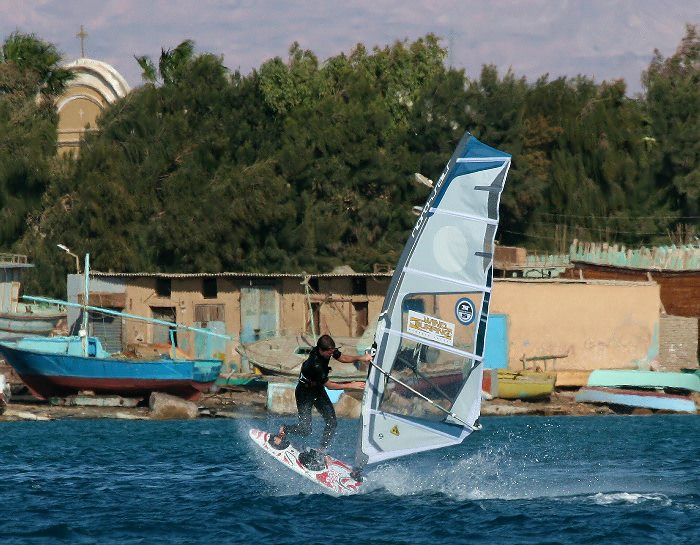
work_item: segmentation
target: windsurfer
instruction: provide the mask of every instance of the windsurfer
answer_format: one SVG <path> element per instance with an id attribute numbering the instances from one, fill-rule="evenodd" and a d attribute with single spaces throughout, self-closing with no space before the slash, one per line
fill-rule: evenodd
<path id="1" fill-rule="evenodd" d="M 277 435 L 271 436 L 270 443 L 274 448 L 283 449 L 288 446 L 287 434 L 299 435 L 303 437 L 310 436 L 312 429 L 312 407 L 315 407 L 324 419 L 325 425 L 318 452 L 322 458 L 329 446 L 337 425 L 335 411 L 325 388 L 333 390 L 348 389 L 362 390 L 364 386 L 364 381 L 336 382 L 328 380 L 331 369 L 329 365 L 331 357 L 342 363 L 365 362 L 370 362 L 372 357 L 368 354 L 362 355 L 350 355 L 342 354 L 336 347 L 335 342 L 330 335 L 323 335 L 318 339 L 316 347 L 312 349 L 308 358 L 302 365 L 298 383 L 295 392 L 295 396 L 298 413 L 298 423 L 294 425 L 282 425 Z"/>

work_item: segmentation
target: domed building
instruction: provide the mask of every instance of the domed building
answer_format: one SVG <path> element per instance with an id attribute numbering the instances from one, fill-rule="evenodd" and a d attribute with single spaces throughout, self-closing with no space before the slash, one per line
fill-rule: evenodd
<path id="1" fill-rule="evenodd" d="M 68 85 L 65 92 L 57 99 L 56 104 L 59 116 L 58 133 L 58 154 L 71 153 L 78 154 L 81 139 L 85 133 L 97 130 L 96 119 L 107 106 L 126 96 L 131 91 L 127 82 L 115 68 L 104 62 L 87 58 L 80 58 L 64 67 L 74 73 L 75 77 Z"/>

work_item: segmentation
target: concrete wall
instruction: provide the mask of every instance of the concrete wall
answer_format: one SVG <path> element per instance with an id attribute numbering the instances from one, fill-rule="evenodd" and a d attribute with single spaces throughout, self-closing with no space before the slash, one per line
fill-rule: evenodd
<path id="1" fill-rule="evenodd" d="M 110 276 L 98 275 L 91 278 L 91 305 L 116 307 L 109 303 L 109 294 L 120 294 L 124 312 L 152 319 L 159 308 L 174 309 L 176 322 L 186 325 L 195 325 L 197 305 L 223 305 L 225 332 L 234 337 L 234 341 L 226 342 L 223 357 L 225 362 L 240 363 L 240 357 L 235 350 L 241 330 L 241 286 L 265 284 L 278 291 L 278 334 L 302 333 L 310 331 L 310 312 L 302 277 L 274 277 L 217 276 L 217 297 L 205 298 L 203 294 L 204 276 L 170 277 L 170 297 L 156 294 L 157 276 Z M 366 293 L 353 294 L 353 276 L 339 276 L 318 278 L 318 289 L 310 295 L 311 304 L 318 305 L 320 313 L 320 333 L 328 333 L 338 337 L 355 336 L 362 324 L 373 325 L 380 311 L 390 276 L 363 277 L 366 283 Z M 133 343 L 152 343 L 156 341 L 156 329 L 162 326 L 126 318 L 123 322 L 123 346 Z M 180 330 L 177 334 L 179 347 L 186 356 L 195 357 L 195 333 Z M 78 301 L 83 288 L 83 275 L 69 275 L 68 282 L 69 301 Z M 69 324 L 77 320 L 80 311 L 74 308 L 69 319 Z"/>
<path id="2" fill-rule="evenodd" d="M 660 340 L 659 363 L 660 367 L 669 370 L 679 369 L 685 367 L 698 367 L 698 343 L 699 337 L 698 318 L 667 315 L 662 315 L 660 319 Z"/>
<path id="3" fill-rule="evenodd" d="M 127 288 L 127 284 L 126 279 L 120 278 L 91 277 L 89 285 L 90 293 L 90 305 L 119 309 L 119 305 L 115 305 L 105 300 L 108 295 L 120 296 L 126 294 Z M 84 276 L 81 274 L 69 274 L 67 277 L 67 301 L 75 303 L 82 303 L 82 295 L 84 291 Z M 78 321 L 82 318 L 81 309 L 72 307 L 67 308 L 67 321 L 69 332 L 76 335 L 79 328 Z M 120 301 L 124 301 L 124 297 L 119 297 Z"/>
<path id="4" fill-rule="evenodd" d="M 205 298 L 202 292 L 203 277 L 181 278 L 171 278 L 171 297 L 158 296 L 156 292 L 156 278 L 146 277 L 128 278 L 126 312 L 150 318 L 154 317 L 154 309 L 175 308 L 175 320 L 180 324 L 195 326 L 195 309 L 197 305 L 224 304 L 224 320 L 226 333 L 236 338 L 240 329 L 240 295 L 238 282 L 228 278 L 217 278 L 217 298 Z M 155 329 L 162 326 L 129 320 L 124 332 L 126 343 L 153 343 L 155 339 Z M 190 357 L 194 357 L 195 333 L 186 331 L 178 331 L 178 346 Z M 225 361 L 237 360 L 234 341 L 224 343 L 226 347 L 224 354 Z"/>
<path id="5" fill-rule="evenodd" d="M 352 277 L 338 277 L 319 278 L 318 292 L 310 295 L 311 304 L 319 306 L 320 320 L 320 327 L 316 334 L 325 333 L 337 336 L 357 336 L 359 325 L 363 322 L 357 307 L 366 303 L 367 307 L 367 325 L 373 325 L 381 309 L 386 291 L 390 281 L 390 277 L 366 277 L 366 294 L 352 294 Z M 304 287 L 298 278 L 285 278 L 282 285 L 280 318 L 281 330 L 290 333 L 300 333 L 310 331 L 310 310 Z"/>
<path id="6" fill-rule="evenodd" d="M 492 292 L 491 312 L 506 314 L 508 318 L 508 339 L 509 369 L 522 369 L 521 357 L 569 354 L 566 358 L 547 362 L 547 369 L 576 369 L 587 370 L 601 368 L 646 368 L 658 357 L 660 304 L 659 285 L 652 282 L 569 281 L 562 280 L 496 280 Z"/>
<path id="7" fill-rule="evenodd" d="M 599 368 L 647 368 L 659 355 L 660 300 L 658 284 L 651 282 L 623 282 L 588 280 L 520 280 L 496 279 L 492 294 L 491 313 L 507 315 L 508 364 L 511 369 L 522 369 L 521 357 L 568 354 L 566 358 L 543 362 L 547 369 L 589 370 Z M 156 276 L 114 277 L 99 276 L 92 279 L 91 288 L 93 294 L 109 299 L 109 293 L 121 293 L 125 312 L 151 318 L 156 307 L 174 307 L 177 322 L 194 326 L 196 305 L 224 305 L 225 331 L 236 339 L 225 344 L 224 361 L 240 363 L 240 358 L 235 349 L 241 329 L 241 287 L 263 281 L 279 291 L 279 333 L 309 332 L 310 314 L 302 278 L 285 276 L 258 278 L 239 276 L 217 276 L 217 297 L 203 298 L 203 276 L 171 277 L 171 296 L 164 297 L 156 295 Z M 390 280 L 389 276 L 365 277 L 366 294 L 353 294 L 353 276 L 318 277 L 318 289 L 310 295 L 311 303 L 319 306 L 321 327 L 319 333 L 328 333 L 338 337 L 355 336 L 366 304 L 368 327 L 375 325 Z M 123 329 L 124 343 L 152 343 L 155 325 L 125 319 Z M 178 335 L 178 345 L 187 355 L 194 356 L 194 334 L 180 331 Z M 82 288 L 81 275 L 69 275 L 69 299 L 74 300 Z M 102 306 L 114 306 L 96 301 L 91 296 L 91 303 Z"/>

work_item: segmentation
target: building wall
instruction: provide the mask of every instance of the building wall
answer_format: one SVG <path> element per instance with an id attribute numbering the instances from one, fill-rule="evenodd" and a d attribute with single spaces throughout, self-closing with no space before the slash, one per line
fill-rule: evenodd
<path id="1" fill-rule="evenodd" d="M 366 323 L 369 327 L 379 314 L 390 279 L 389 277 L 365 277 L 366 293 L 352 294 L 353 277 L 333 277 L 319 278 L 318 292 L 311 292 L 309 299 L 313 306 L 319 305 L 320 326 L 316 333 L 350 337 L 358 336 L 360 325 Z M 281 302 L 281 329 L 288 333 L 310 332 L 310 315 L 309 302 L 306 297 L 305 288 L 298 278 L 285 278 L 283 282 Z M 362 319 L 359 309 L 366 304 L 366 320 Z"/>
<path id="2" fill-rule="evenodd" d="M 545 362 L 546 368 L 587 370 L 599 368 L 647 368 L 659 355 L 659 285 L 652 282 L 631 282 L 560 280 L 496 280 L 492 291 L 491 313 L 507 315 L 508 366 L 513 369 L 522 369 L 521 357 L 567 354 L 566 358 Z M 168 298 L 156 294 L 157 277 L 97 277 L 92 280 L 91 303 L 100 305 L 100 298 L 110 301 L 110 292 L 121 292 L 125 312 L 153 318 L 155 308 L 174 307 L 176 322 L 195 326 L 196 305 L 223 305 L 225 330 L 235 341 L 226 342 L 223 357 L 226 362 L 240 363 L 240 357 L 235 350 L 241 330 L 241 286 L 257 285 L 274 286 L 278 293 L 278 334 L 310 332 L 310 311 L 301 277 L 273 276 L 269 277 L 217 276 L 217 297 L 204 298 L 202 276 L 171 278 L 171 293 Z M 390 276 L 365 277 L 365 293 L 354 293 L 353 276 L 320 277 L 310 297 L 311 303 L 319 309 L 321 331 L 339 337 L 354 336 L 366 306 L 368 328 L 374 326 L 390 281 Z M 124 343 L 153 343 L 155 325 L 125 319 L 123 329 Z M 194 356 L 194 333 L 178 332 L 178 344 L 187 355 Z M 70 275 L 69 292 L 74 295 L 80 290 L 80 275 Z"/>
<path id="3" fill-rule="evenodd" d="M 241 287 L 267 286 L 277 292 L 278 334 L 302 333 L 310 331 L 310 311 L 301 277 L 268 277 L 216 276 L 217 290 L 216 297 L 206 299 L 203 293 L 203 276 L 170 278 L 170 296 L 159 295 L 157 291 L 158 277 L 136 276 L 132 277 L 99 275 L 91 278 L 90 304 L 100 306 L 115 307 L 113 295 L 119 294 L 123 312 L 148 318 L 157 318 L 161 309 L 174 309 L 173 317 L 176 322 L 190 326 L 200 326 L 196 321 L 197 305 L 223 305 L 224 331 L 235 339 L 225 343 L 224 353 L 214 353 L 230 363 L 240 364 L 240 355 L 235 351 L 242 327 L 241 304 Z M 321 325 L 316 334 L 327 333 L 337 336 L 355 336 L 359 324 L 372 325 L 380 311 L 390 277 L 366 277 L 366 293 L 353 294 L 353 277 L 336 276 L 318 279 L 318 290 L 311 293 L 311 304 L 318 305 Z M 126 318 L 122 320 L 123 347 L 133 344 L 150 344 L 160 340 L 164 326 Z M 179 349 L 190 358 L 195 356 L 196 333 L 179 330 L 177 336 Z M 82 275 L 69 275 L 69 300 L 78 301 L 82 292 Z M 69 320 L 69 324 L 77 321 L 79 312 L 76 308 Z"/>
<path id="4" fill-rule="evenodd" d="M 602 368 L 647 368 L 658 357 L 660 301 L 658 284 L 651 282 L 626 282 L 535 280 L 526 281 L 496 280 L 492 292 L 491 313 L 507 314 L 509 368 L 522 369 L 521 357 L 528 357 L 567 354 L 567 358 L 547 361 L 547 369 L 575 369 L 586 370 Z"/>
<path id="5" fill-rule="evenodd" d="M 58 130 L 58 150 L 60 154 L 78 152 L 82 137 L 89 131 L 97 131 L 97 118 L 109 105 L 126 96 L 130 90 L 127 82 L 113 67 L 106 63 L 94 59 L 81 58 L 64 66 L 72 73 L 75 78 L 69 82 L 64 93 L 56 101 L 56 106 L 59 117 Z"/>
<path id="6" fill-rule="evenodd" d="M 661 368 L 669 370 L 679 369 L 685 367 L 698 367 L 698 344 L 699 336 L 698 319 L 693 317 L 684 317 L 668 315 L 662 315 L 660 319 L 660 340 L 659 363 Z"/>
<path id="7" fill-rule="evenodd" d="M 169 297 L 157 295 L 155 277 L 137 277 L 128 279 L 127 290 L 127 305 L 126 312 L 150 318 L 157 317 L 158 309 L 173 308 L 176 322 L 189 326 L 195 326 L 195 310 L 197 305 L 224 305 L 224 315 L 225 331 L 236 339 L 240 330 L 240 300 L 238 283 L 228 278 L 217 278 L 217 296 L 213 298 L 205 298 L 202 291 L 203 277 L 182 278 L 171 278 L 171 293 Z M 125 343 L 152 343 L 157 341 L 156 329 L 163 327 L 153 324 L 129 320 L 125 332 Z M 195 355 L 195 332 L 178 331 L 178 347 L 191 358 Z M 224 361 L 236 361 L 235 341 L 225 342 Z"/>
<path id="8" fill-rule="evenodd" d="M 125 279 L 117 278 L 108 278 L 102 277 L 98 278 L 90 277 L 90 305 L 112 308 L 119 310 L 123 310 L 124 301 L 127 288 L 127 283 Z M 84 276 L 81 274 L 69 274 L 67 277 L 67 298 L 69 302 L 78 303 L 82 303 L 82 295 L 84 291 Z M 77 334 L 79 327 L 82 314 L 80 308 L 70 307 L 67 310 L 67 319 L 68 329 L 71 334 Z M 114 296 L 119 301 L 112 301 L 110 296 Z"/>
<path id="9" fill-rule="evenodd" d="M 700 318 L 700 271 L 694 270 L 658 270 L 618 267 L 610 265 L 582 262 L 574 262 L 574 268 L 567 270 L 567 275 L 573 278 L 630 281 L 656 281 L 660 286 L 660 296 L 665 312 L 670 315 Z"/>

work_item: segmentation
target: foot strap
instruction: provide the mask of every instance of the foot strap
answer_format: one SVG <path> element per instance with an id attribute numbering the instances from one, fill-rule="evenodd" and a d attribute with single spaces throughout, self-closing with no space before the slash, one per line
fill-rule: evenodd
<path id="1" fill-rule="evenodd" d="M 350 473 L 350 477 L 356 481 L 358 482 L 362 482 L 363 481 L 362 472 L 360 468 L 353 468 L 351 472 Z"/>
<path id="2" fill-rule="evenodd" d="M 312 449 L 301 453 L 300 453 L 298 458 L 302 465 L 306 468 L 312 471 L 321 471 L 326 469 L 325 456 L 317 451 Z"/>
<path id="3" fill-rule="evenodd" d="M 273 435 L 271 434 L 268 439 L 268 444 L 273 448 L 277 450 L 284 450 L 289 447 L 290 443 L 285 437 L 280 438 L 279 444 L 275 442 L 275 439 L 280 437 L 277 435 Z"/>

